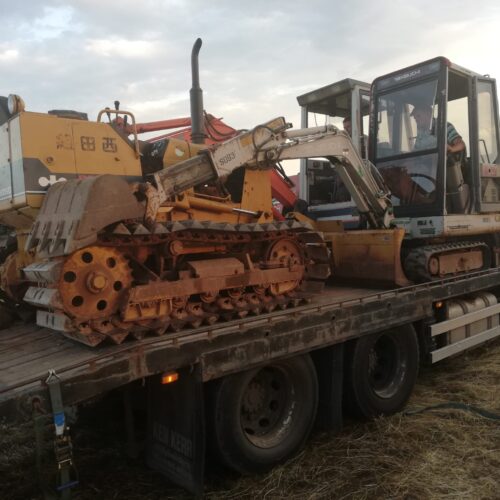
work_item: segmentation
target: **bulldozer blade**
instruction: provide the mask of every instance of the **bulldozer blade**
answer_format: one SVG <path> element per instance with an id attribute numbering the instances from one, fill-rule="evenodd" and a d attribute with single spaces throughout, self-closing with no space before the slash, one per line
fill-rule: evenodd
<path id="1" fill-rule="evenodd" d="M 334 277 L 358 280 L 368 280 L 374 282 L 399 286 L 407 286 L 411 284 L 404 274 L 401 263 L 401 247 L 405 230 L 398 228 L 385 230 L 366 230 L 331 233 L 327 239 L 331 239 L 334 269 L 332 273 Z"/>
<path id="2" fill-rule="evenodd" d="M 96 241 L 98 232 L 108 225 L 127 219 L 143 218 L 145 211 L 144 206 L 138 202 L 126 180 L 120 177 L 111 175 L 102 175 L 83 179 L 75 179 L 57 183 L 50 188 L 45 197 L 41 208 L 26 242 L 26 250 L 36 249 L 39 257 L 51 257 L 69 254 Z"/>

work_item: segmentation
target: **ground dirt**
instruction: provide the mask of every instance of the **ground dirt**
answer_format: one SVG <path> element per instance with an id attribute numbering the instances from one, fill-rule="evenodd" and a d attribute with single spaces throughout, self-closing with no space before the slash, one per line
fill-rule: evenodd
<path id="1" fill-rule="evenodd" d="M 239 477 L 227 471 L 209 470 L 206 486 L 206 497 L 210 499 L 324 499 L 500 499 L 500 422 L 463 409 L 436 409 L 419 413 L 403 413 L 366 423 L 347 421 L 344 430 L 335 436 L 315 431 L 304 450 L 297 456 L 266 474 L 250 477 Z M 118 422 L 101 426 L 102 418 L 88 419 L 73 427 L 75 454 L 81 485 L 74 491 L 73 499 L 154 499 L 189 498 L 186 493 L 164 480 L 160 475 L 147 469 L 142 459 L 133 460 L 125 458 L 123 436 Z M 500 342 L 495 342 L 430 368 L 423 368 L 407 410 L 417 409 L 447 402 L 465 403 L 500 415 Z M 3 424 L 0 428 L 0 499 L 42 499 L 37 485 L 37 476 L 34 464 L 34 433 L 30 424 L 15 427 Z"/>

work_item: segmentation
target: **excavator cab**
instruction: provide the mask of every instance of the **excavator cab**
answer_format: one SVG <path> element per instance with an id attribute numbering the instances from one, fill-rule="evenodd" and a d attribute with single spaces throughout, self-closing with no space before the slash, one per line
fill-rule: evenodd
<path id="1" fill-rule="evenodd" d="M 391 191 L 396 225 L 404 227 L 408 238 L 423 238 L 460 233 L 457 228 L 460 224 L 473 233 L 492 232 L 496 229 L 483 227 L 477 215 L 500 211 L 500 178 L 498 112 L 495 80 L 467 70 L 439 57 L 378 78 L 372 84 L 372 107 L 370 121 L 369 158 L 378 168 Z M 460 152 L 449 153 L 449 146 L 456 143 L 457 137 L 464 143 Z"/>
<path id="2" fill-rule="evenodd" d="M 348 132 L 356 149 L 362 157 L 366 159 L 370 96 L 370 85 L 364 82 L 348 78 L 302 95 L 297 97 L 298 102 L 301 107 L 301 127 L 305 128 L 328 123 Z M 301 160 L 300 171 L 300 196 L 308 202 L 308 215 L 318 220 L 343 220 L 345 227 L 357 227 L 359 218 L 354 204 L 348 191 L 335 170 L 329 161 L 316 159 Z"/>

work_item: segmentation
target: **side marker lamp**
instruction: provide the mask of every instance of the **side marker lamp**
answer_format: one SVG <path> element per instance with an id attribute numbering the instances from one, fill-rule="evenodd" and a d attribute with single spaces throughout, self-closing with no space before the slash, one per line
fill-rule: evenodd
<path id="1" fill-rule="evenodd" d="M 162 374 L 161 380 L 161 384 L 163 385 L 172 383 L 177 381 L 179 377 L 179 376 L 178 372 L 169 372 Z"/>

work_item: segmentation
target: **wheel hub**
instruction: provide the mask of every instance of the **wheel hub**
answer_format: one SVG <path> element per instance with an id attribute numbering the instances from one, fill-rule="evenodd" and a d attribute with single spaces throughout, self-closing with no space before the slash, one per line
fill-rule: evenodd
<path id="1" fill-rule="evenodd" d="M 98 273 L 92 272 L 88 274 L 87 281 L 87 286 L 88 290 L 94 293 L 99 293 L 105 288 L 107 283 L 107 279 L 105 275 Z"/>
<path id="2" fill-rule="evenodd" d="M 272 443 L 283 430 L 283 422 L 286 414 L 289 410 L 291 385 L 287 382 L 286 375 L 279 370 L 266 368 L 260 371 L 249 383 L 242 399 L 241 412 L 241 420 L 244 431 L 249 440 L 260 446 L 266 447 L 266 443 Z"/>
<path id="3" fill-rule="evenodd" d="M 387 398 L 392 396 L 397 389 L 400 380 L 404 372 L 405 366 L 405 361 L 401 358 L 401 354 L 395 341 L 389 337 L 383 335 L 377 341 L 369 353 L 368 362 L 368 370 L 370 381 L 372 388 L 377 395 L 382 398 Z"/>

